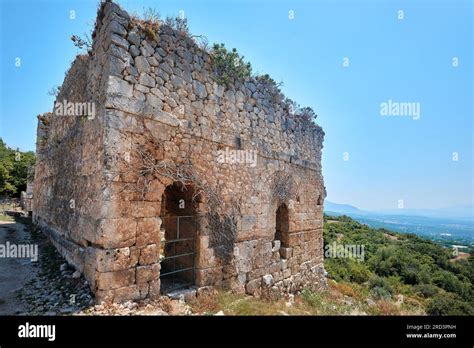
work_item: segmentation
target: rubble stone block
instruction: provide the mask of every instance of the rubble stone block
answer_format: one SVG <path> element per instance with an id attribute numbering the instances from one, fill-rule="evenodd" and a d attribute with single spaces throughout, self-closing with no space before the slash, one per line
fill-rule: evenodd
<path id="1" fill-rule="evenodd" d="M 131 285 L 135 282 L 135 270 L 136 269 L 132 268 L 124 270 L 116 271 L 100 273 L 101 272 L 97 273 L 97 278 L 96 285 L 98 289 L 102 290 L 115 289 Z"/>
<path id="2" fill-rule="evenodd" d="M 138 266 L 136 269 L 136 280 L 137 284 L 152 281 L 159 279 L 160 273 L 160 268 L 161 268 L 159 263 L 155 263 L 157 264 L 142 266 Z"/>
<path id="3" fill-rule="evenodd" d="M 150 265 L 159 261 L 160 254 L 159 253 L 159 248 L 157 244 L 150 244 L 140 249 L 139 264 L 140 265 Z"/>

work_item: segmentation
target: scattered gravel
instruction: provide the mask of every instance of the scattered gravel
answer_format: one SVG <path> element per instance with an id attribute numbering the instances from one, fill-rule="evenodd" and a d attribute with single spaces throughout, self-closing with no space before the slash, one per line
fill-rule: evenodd
<path id="1" fill-rule="evenodd" d="M 154 316 L 159 315 L 192 315 L 191 308 L 182 301 L 171 299 L 165 295 L 156 300 L 145 299 L 145 300 L 137 302 L 131 302 L 131 301 L 121 304 L 104 304 L 96 305 L 80 312 L 78 315 L 120 315 L 124 316 L 137 315 L 150 315 Z"/>
<path id="2" fill-rule="evenodd" d="M 30 242 L 38 244 L 40 258 L 37 263 L 33 263 L 33 267 L 36 268 L 36 275 L 29 281 L 25 285 L 22 289 L 18 290 L 16 295 L 19 300 L 25 305 L 26 311 L 19 315 L 69 315 L 77 313 L 83 309 L 91 307 L 94 303 L 93 295 L 90 290 L 88 283 L 82 275 L 66 262 L 64 258 L 58 253 L 46 236 L 33 226 L 28 226 L 30 233 Z"/>
<path id="3" fill-rule="evenodd" d="M 163 296 L 155 300 L 147 299 L 136 302 L 128 302 L 120 304 L 113 303 L 96 305 L 88 282 L 80 272 L 70 265 L 66 261 L 57 251 L 47 237 L 30 223 L 26 223 L 29 232 L 27 238 L 29 243 L 38 243 L 39 255 L 39 260 L 32 264 L 31 279 L 20 289 L 16 291 L 16 298 L 25 312 L 15 314 L 24 315 L 44 315 L 48 316 L 63 315 L 119 315 L 123 316 L 136 315 L 193 315 L 191 308 L 182 298 L 171 298 L 167 296 Z"/>

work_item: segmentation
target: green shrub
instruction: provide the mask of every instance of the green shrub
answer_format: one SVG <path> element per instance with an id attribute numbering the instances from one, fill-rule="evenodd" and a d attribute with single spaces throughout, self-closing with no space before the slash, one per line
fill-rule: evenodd
<path id="1" fill-rule="evenodd" d="M 280 87 L 284 84 L 281 82 L 277 82 L 267 74 L 263 74 L 265 75 L 259 75 L 255 77 L 256 82 L 257 81 L 259 88 L 260 88 L 264 91 L 271 94 L 275 102 L 279 101 L 280 96 L 281 92 Z"/>
<path id="2" fill-rule="evenodd" d="M 370 294 L 376 299 L 390 299 L 392 295 L 391 294 L 387 289 L 378 286 L 374 286 L 370 291 Z"/>
<path id="3" fill-rule="evenodd" d="M 432 280 L 434 284 L 443 289 L 449 292 L 458 293 L 456 294 L 462 295 L 464 290 L 462 284 L 457 277 L 453 274 L 444 270 L 440 270 L 435 273 Z"/>
<path id="4" fill-rule="evenodd" d="M 250 77 L 252 71 L 250 63 L 244 63 L 244 57 L 239 55 L 234 47 L 230 52 L 225 48 L 224 44 L 220 44 L 214 44 L 210 52 L 213 66 L 219 83 L 222 84 L 227 84 L 235 80 L 244 80 L 245 78 Z"/>
<path id="5" fill-rule="evenodd" d="M 336 259 L 335 259 L 330 258 L 325 260 L 325 268 L 328 273 L 328 276 L 332 279 L 336 280 L 337 282 L 344 281 L 350 281 L 350 275 L 348 269 L 346 260 Z"/>
<path id="6" fill-rule="evenodd" d="M 187 18 L 178 16 L 179 17 L 166 17 L 165 22 L 165 24 L 169 26 L 180 33 L 185 36 L 189 36 L 190 32 L 188 23 Z"/>
<path id="7" fill-rule="evenodd" d="M 439 289 L 439 288 L 431 284 L 419 284 L 414 287 L 415 292 L 421 296 L 425 298 L 433 297 L 434 296 L 438 293 Z"/>
<path id="8" fill-rule="evenodd" d="M 456 315 L 474 315 L 474 309 L 469 303 L 462 301 L 459 297 L 454 294 L 448 293 L 439 294 L 432 298 L 429 302 L 427 306 L 427 313 L 433 316 Z"/>
<path id="9" fill-rule="evenodd" d="M 377 298 L 390 298 L 393 294 L 393 289 L 389 282 L 385 279 L 381 277 L 374 275 L 369 280 L 368 286 L 372 295 Z"/>
<path id="10" fill-rule="evenodd" d="M 317 117 L 317 115 L 314 110 L 310 107 L 305 107 L 298 109 L 295 113 L 296 115 L 301 117 L 305 119 L 310 121 L 314 121 Z"/>
<path id="11" fill-rule="evenodd" d="M 369 280 L 371 274 L 367 267 L 364 263 L 355 261 L 353 260 L 349 260 L 348 265 L 348 271 L 350 280 L 356 283 L 360 284 L 364 283 Z"/>

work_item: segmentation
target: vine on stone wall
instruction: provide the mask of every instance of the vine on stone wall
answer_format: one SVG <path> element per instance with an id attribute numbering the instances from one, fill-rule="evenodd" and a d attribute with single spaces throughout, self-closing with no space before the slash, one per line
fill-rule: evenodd
<path id="1" fill-rule="evenodd" d="M 209 233 L 209 246 L 214 249 L 215 255 L 226 263 L 228 263 L 232 258 L 235 243 L 237 236 L 237 219 L 235 215 L 231 214 L 225 214 L 221 215 L 216 212 L 208 212 L 207 216 Z"/>
<path id="2" fill-rule="evenodd" d="M 192 199 L 194 201 L 205 200 L 206 211 L 203 213 L 207 222 L 207 229 L 209 236 L 209 246 L 214 249 L 216 256 L 227 262 L 231 259 L 238 230 L 238 221 L 240 214 L 240 204 L 233 198 L 226 204 L 219 193 L 207 183 L 202 181 L 194 171 L 192 163 L 185 163 L 177 164 L 171 160 L 163 159 L 157 159 L 153 153 L 143 145 L 139 145 L 134 148 L 134 153 L 140 163 L 131 163 L 129 158 L 121 161 L 127 170 L 116 173 L 113 178 L 123 175 L 133 175 L 137 179 L 133 182 L 126 183 L 121 192 L 125 191 L 138 193 L 143 201 L 146 195 L 150 190 L 150 186 L 153 180 L 158 180 L 169 179 L 162 184 L 168 185 L 170 182 L 178 183 L 184 187 L 193 187 L 194 191 Z M 159 143 L 150 136 L 146 141 L 153 148 L 159 148 Z"/>
<path id="3" fill-rule="evenodd" d="M 297 189 L 296 184 L 290 174 L 286 173 L 282 171 L 278 171 L 271 178 L 271 190 L 272 200 L 279 202 L 286 202 L 291 199 L 293 199 L 296 194 Z"/>

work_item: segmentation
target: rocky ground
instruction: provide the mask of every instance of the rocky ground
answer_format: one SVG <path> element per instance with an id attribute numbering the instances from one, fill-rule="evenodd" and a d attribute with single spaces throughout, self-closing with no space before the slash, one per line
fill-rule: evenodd
<path id="1" fill-rule="evenodd" d="M 30 218 L 18 217 L 9 221 L 0 221 L 0 243 L 34 244 L 38 245 L 39 260 L 35 262 L 25 259 L 12 258 L 0 260 L 0 314 L 5 315 L 187 315 L 192 314 L 190 307 L 186 305 L 182 297 L 178 296 L 174 299 L 165 296 L 157 300 L 146 300 L 138 302 L 129 302 L 122 304 L 107 304 L 95 305 L 88 283 L 82 275 L 66 262 L 49 241 L 46 236 L 33 226 Z"/>
<path id="2" fill-rule="evenodd" d="M 31 260 L 18 258 L 2 258 L 0 261 L 0 315 L 12 315 L 21 313 L 26 310 L 26 306 L 16 296 L 18 290 L 25 286 L 32 276 L 36 275 L 36 271 Z M 19 244 L 24 243 L 27 239 L 28 233 L 22 224 L 16 223 L 12 220 L 0 221 L 0 244 L 4 245 L 8 242 L 14 244 Z"/>
<path id="3" fill-rule="evenodd" d="M 17 314 L 32 315 L 53 315 L 72 314 L 90 306 L 93 304 L 93 298 L 86 280 L 75 269 L 68 265 L 55 249 L 46 237 L 35 228 L 31 223 L 31 219 L 27 218 L 16 218 L 16 224 L 21 225 L 28 231 L 27 235 L 26 242 L 38 245 L 39 258 L 37 262 L 32 263 L 30 268 L 22 271 L 28 274 L 28 280 L 20 290 L 16 291 L 16 297 L 24 311 Z"/>
<path id="4" fill-rule="evenodd" d="M 184 301 L 177 299 L 172 299 L 165 296 L 157 300 L 146 300 L 138 302 L 132 302 L 130 301 L 123 304 L 104 304 L 92 306 L 76 314 L 80 315 L 159 315 L 191 315 L 193 314 L 190 307 Z"/>
<path id="5" fill-rule="evenodd" d="M 66 262 L 64 258 L 57 252 L 46 236 L 33 226 L 30 218 L 16 216 L 12 221 L 0 221 L 0 242 L 4 244 L 7 240 L 11 243 L 38 244 L 39 259 L 36 263 L 25 259 L 10 259 L 0 260 L 0 274 L 4 275 L 0 280 L 0 314 L 9 315 L 132 315 L 201 315 L 252 314 L 253 307 L 268 308 L 269 312 L 265 310 L 265 314 L 287 315 L 286 310 L 288 304 L 282 303 L 282 307 L 274 308 L 264 302 L 259 302 L 251 296 L 240 297 L 217 291 L 211 288 L 202 288 L 195 290 L 177 291 L 169 296 L 164 296 L 155 300 L 148 299 L 136 302 L 128 302 L 121 304 L 104 304 L 96 305 L 88 283 L 82 275 Z M 240 310 L 240 305 L 245 308 Z"/>

